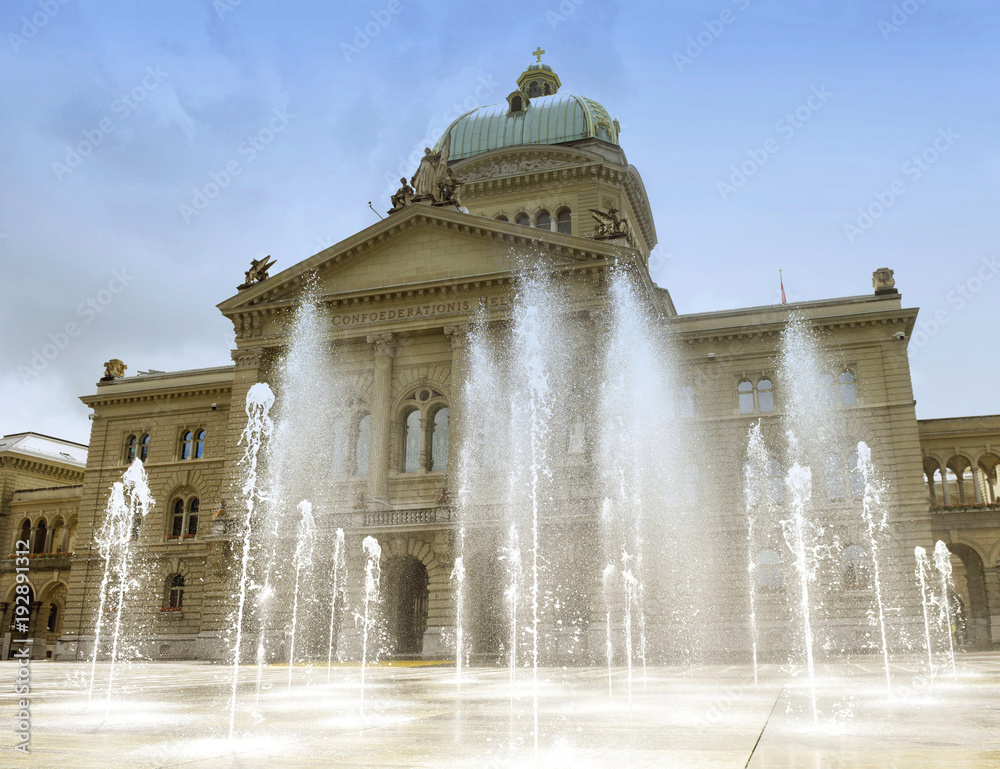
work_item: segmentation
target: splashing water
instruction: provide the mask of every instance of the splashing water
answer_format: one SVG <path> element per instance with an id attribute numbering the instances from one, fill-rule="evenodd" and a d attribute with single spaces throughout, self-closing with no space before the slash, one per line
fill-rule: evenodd
<path id="1" fill-rule="evenodd" d="M 341 572 L 345 570 L 344 547 L 345 536 L 342 527 L 336 530 L 331 578 L 332 586 L 328 647 L 327 684 L 331 683 L 332 664 L 336 625 L 336 616 L 338 593 L 341 584 L 340 580 Z"/>
<path id="2" fill-rule="evenodd" d="M 511 702 L 513 703 L 514 687 L 516 676 L 518 637 L 517 612 L 519 604 L 518 586 L 520 582 L 522 569 L 521 556 L 516 525 L 511 525 L 509 532 L 509 543 L 504 555 L 508 564 L 508 584 L 506 592 L 510 622 L 509 637 L 509 669 Z"/>
<path id="3" fill-rule="evenodd" d="M 881 647 L 885 674 L 887 694 L 890 698 L 892 691 L 885 614 L 882 591 L 882 576 L 880 570 L 879 545 L 879 534 L 887 528 L 886 509 L 882 501 L 882 489 L 875 479 L 870 447 L 862 441 L 857 444 L 858 462 L 857 469 L 861 471 L 864 482 L 864 493 L 862 505 L 862 513 L 867 532 L 874 573 L 874 584 L 881 636 Z"/>
<path id="4" fill-rule="evenodd" d="M 364 716 L 365 682 L 368 657 L 368 644 L 374 605 L 377 605 L 379 598 L 379 586 L 381 573 L 380 562 L 382 550 L 377 540 L 371 536 L 365 536 L 362 545 L 366 560 L 365 565 L 365 589 L 363 615 L 363 636 L 361 670 L 361 715 Z"/>
<path id="5" fill-rule="evenodd" d="M 612 625 L 611 599 L 610 596 L 610 580 L 614 571 L 614 564 L 607 564 L 602 575 L 602 583 L 606 606 L 605 643 L 606 660 L 608 673 L 608 695 L 610 699 L 613 693 L 612 686 L 613 658 Z"/>
<path id="6" fill-rule="evenodd" d="M 948 637 L 949 645 L 949 658 L 952 674 L 956 675 L 956 662 L 955 658 L 953 624 L 951 609 L 951 584 L 952 568 L 949 549 L 943 541 L 939 540 L 935 546 L 933 555 L 936 568 L 939 574 L 941 595 L 940 600 L 941 617 Z"/>
<path id="7" fill-rule="evenodd" d="M 811 497 L 811 470 L 807 467 L 803 467 L 796 463 L 788 472 L 786 483 L 792 495 L 792 520 L 782 522 L 783 532 L 786 543 L 795 557 L 795 566 L 800 585 L 800 607 L 810 696 L 814 725 L 818 725 L 818 714 L 816 697 L 815 668 L 813 648 L 813 637 L 810 614 L 809 583 L 814 579 L 815 563 L 815 555 L 811 557 L 807 543 L 805 512 L 806 506 Z"/>
<path id="8" fill-rule="evenodd" d="M 747 546 L 749 589 L 749 618 L 751 635 L 754 684 L 758 685 L 758 637 L 756 607 L 757 577 L 756 570 L 757 566 L 754 554 L 755 522 L 764 498 L 761 487 L 763 480 L 762 470 L 766 467 L 769 460 L 761 432 L 760 420 L 750 428 L 747 449 L 747 462 L 744 466 L 744 501 L 747 513 Z"/>
<path id="9" fill-rule="evenodd" d="M 457 687 L 461 688 L 462 663 L 463 655 L 463 619 L 462 615 L 465 573 L 464 559 L 460 554 L 455 560 L 454 568 L 451 573 L 451 579 L 455 582 L 457 608 L 456 617 L 456 667 Z"/>
<path id="10" fill-rule="evenodd" d="M 928 661 L 928 669 L 931 683 L 933 686 L 935 668 L 933 658 L 933 652 L 930 629 L 930 620 L 928 608 L 929 602 L 927 580 L 927 575 L 930 569 L 930 563 L 925 548 L 917 545 L 914 549 L 916 564 L 916 574 L 920 590 L 923 613 L 925 642 Z"/>
<path id="11" fill-rule="evenodd" d="M 293 564 L 295 571 L 290 648 L 289 653 L 288 691 L 291 695 L 292 678 L 295 658 L 295 648 L 299 599 L 299 589 L 301 573 L 311 567 L 316 535 L 316 526 L 312 511 L 312 504 L 304 499 L 298 506 L 301 517 L 297 533 L 297 541 L 293 559 Z"/>
<path id="12" fill-rule="evenodd" d="M 234 731 L 242 639 L 243 619 L 247 593 L 255 506 L 258 499 L 258 463 L 261 447 L 265 439 L 269 438 L 273 430 L 273 423 L 268 413 L 274 403 L 274 395 L 267 383 L 257 383 L 250 388 L 246 397 L 247 424 L 241 436 L 240 445 L 246 444 L 241 464 L 246 475 L 242 490 L 246 506 L 242 535 L 242 553 L 238 603 L 235 618 L 235 640 L 233 648 L 233 672 L 230 705 L 229 737 L 232 738 Z"/>

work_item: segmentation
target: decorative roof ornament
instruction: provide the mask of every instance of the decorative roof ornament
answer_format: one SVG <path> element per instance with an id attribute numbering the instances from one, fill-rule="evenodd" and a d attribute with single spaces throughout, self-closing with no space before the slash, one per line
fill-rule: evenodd
<path id="1" fill-rule="evenodd" d="M 390 214 L 398 212 L 412 203 L 429 203 L 435 206 L 447 206 L 462 207 L 458 195 L 461 184 L 448 166 L 451 142 L 450 134 L 446 134 L 439 150 L 435 153 L 429 148 L 425 148 L 425 153 L 416 172 L 408 184 L 405 178 L 400 179 L 402 187 L 391 196 L 392 208 L 387 212 Z"/>
<path id="2" fill-rule="evenodd" d="M 268 270 L 275 264 L 276 260 L 271 260 L 270 254 L 262 259 L 252 259 L 250 269 L 245 272 L 245 282 L 237 287 L 237 290 L 243 290 L 251 287 L 254 283 L 258 283 L 265 280 L 269 277 Z"/>
<path id="3" fill-rule="evenodd" d="M 628 221 L 624 216 L 620 216 L 618 210 L 613 206 L 606 212 L 595 209 L 588 209 L 597 223 L 592 237 L 596 240 L 610 240 L 624 238 L 630 246 L 634 244 Z"/>
<path id="4" fill-rule="evenodd" d="M 530 98 L 553 95 L 558 92 L 561 85 L 561 81 L 550 65 L 541 63 L 541 56 L 547 52 L 539 47 L 532 53 L 536 58 L 536 62 L 530 64 L 517 80 L 518 89 Z"/>
<path id="5" fill-rule="evenodd" d="M 104 374 L 100 381 L 105 382 L 124 377 L 127 366 L 119 359 L 112 359 L 104 363 Z"/>
<path id="6" fill-rule="evenodd" d="M 872 283 L 875 290 L 874 292 L 876 296 L 881 295 L 890 295 L 899 294 L 895 286 L 894 271 L 886 267 L 882 267 L 873 272 L 873 276 Z"/>

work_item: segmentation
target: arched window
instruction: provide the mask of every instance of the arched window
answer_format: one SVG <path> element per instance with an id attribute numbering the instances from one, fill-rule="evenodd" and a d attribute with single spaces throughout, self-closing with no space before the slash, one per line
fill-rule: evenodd
<path id="1" fill-rule="evenodd" d="M 840 402 L 844 405 L 856 405 L 857 401 L 855 378 L 853 372 L 846 370 L 839 374 L 840 392 Z"/>
<path id="2" fill-rule="evenodd" d="M 194 454 L 194 458 L 202 458 L 204 454 L 204 450 L 206 434 L 206 431 L 202 429 L 196 433 L 196 438 Z"/>
<path id="3" fill-rule="evenodd" d="M 190 500 L 188 504 L 188 514 L 185 537 L 190 538 L 197 536 L 200 506 L 200 500 L 195 497 Z"/>
<path id="4" fill-rule="evenodd" d="M 59 615 L 58 606 L 55 604 L 51 604 L 48 616 L 46 623 L 46 627 L 49 632 L 53 633 L 57 631 Z"/>
<path id="5" fill-rule="evenodd" d="M 784 501 L 785 485 L 785 479 L 780 462 L 776 459 L 772 458 L 767 462 L 767 487 L 768 501 L 773 504 L 779 504 Z"/>
<path id="6" fill-rule="evenodd" d="M 31 527 L 31 523 L 30 519 L 25 519 L 23 523 L 22 523 L 19 540 L 25 543 L 29 543 L 25 546 L 30 550 Z M 15 551 L 20 548 L 15 547 Z"/>
<path id="7" fill-rule="evenodd" d="M 38 554 L 46 552 L 47 526 L 45 519 L 43 518 L 38 521 L 36 528 L 34 546 L 32 549 L 33 554 Z"/>
<path id="8" fill-rule="evenodd" d="M 869 587 L 870 583 L 869 564 L 867 555 L 864 549 L 857 545 L 851 545 L 844 549 L 842 556 L 843 586 L 848 589 L 863 589 Z"/>
<path id="9" fill-rule="evenodd" d="M 747 380 L 740 381 L 737 388 L 738 394 L 739 410 L 741 414 L 749 414 L 754 413 L 754 403 L 753 384 Z"/>
<path id="10" fill-rule="evenodd" d="M 175 610 L 182 609 L 183 603 L 185 581 L 183 575 L 178 574 L 168 577 L 167 583 L 168 587 L 167 604 L 167 608 Z"/>
<path id="11" fill-rule="evenodd" d="M 549 230 L 551 229 L 551 217 L 548 211 L 543 209 L 536 214 L 535 226 L 540 229 Z"/>
<path id="12" fill-rule="evenodd" d="M 529 216 L 525 213 L 520 213 L 515 216 L 514 223 L 520 225 L 527 226 L 531 226 L 531 221 Z"/>
<path id="13" fill-rule="evenodd" d="M 173 505 L 173 514 L 169 538 L 179 538 L 183 532 L 184 518 L 184 499 L 176 499 Z"/>
<path id="14" fill-rule="evenodd" d="M 150 441 L 150 434 L 144 434 L 140 442 L 139 457 L 144 463 L 147 460 L 148 456 Z"/>
<path id="15" fill-rule="evenodd" d="M 448 407 L 438 409 L 435 413 L 432 425 L 430 470 L 437 471 L 443 471 L 447 469 L 449 456 L 449 419 L 450 411 Z"/>
<path id="16" fill-rule="evenodd" d="M 781 566 L 781 557 L 775 550 L 765 549 L 758 552 L 755 558 L 755 574 L 757 586 L 760 590 L 765 592 L 783 590 L 783 576 Z"/>
<path id="17" fill-rule="evenodd" d="M 518 113 L 523 111 L 523 105 L 521 96 L 515 95 L 510 97 L 509 106 L 509 111 L 512 113 Z"/>
<path id="18" fill-rule="evenodd" d="M 770 380 L 765 378 L 760 380 L 757 385 L 758 397 L 759 411 L 763 413 L 769 413 L 774 411 L 774 402 L 772 384 Z"/>
<path id="19" fill-rule="evenodd" d="M 819 377 L 821 402 L 823 406 L 831 407 L 836 405 L 836 390 L 833 375 L 829 373 L 824 373 Z"/>
<path id="20" fill-rule="evenodd" d="M 502 214 L 494 218 L 498 221 L 505 222 L 509 222 L 509 221 L 508 217 Z"/>
<path id="21" fill-rule="evenodd" d="M 138 440 L 135 435 L 131 435 L 127 438 L 126 445 L 126 462 L 131 463 L 136 457 Z"/>
<path id="22" fill-rule="evenodd" d="M 180 458 L 183 460 L 189 459 L 192 454 L 192 445 L 193 435 L 191 431 L 185 431 L 181 437 L 181 445 Z"/>
<path id="23" fill-rule="evenodd" d="M 858 465 L 859 460 L 859 456 L 857 452 L 852 452 L 848 459 L 848 466 L 850 473 L 850 487 L 852 499 L 857 501 L 863 499 L 865 490 L 864 477 Z"/>
<path id="24" fill-rule="evenodd" d="M 421 414 L 419 410 L 413 410 L 405 418 L 404 461 L 403 472 L 417 472 L 420 468 L 420 454 L 422 442 Z"/>
<path id="25" fill-rule="evenodd" d="M 557 213 L 557 231 L 566 234 L 572 234 L 571 213 L 569 209 L 563 208 Z"/>
<path id="26" fill-rule="evenodd" d="M 831 453 L 827 455 L 825 464 L 827 497 L 829 501 L 842 501 L 845 497 L 845 483 L 843 461 L 839 455 Z"/>
<path id="27" fill-rule="evenodd" d="M 371 433 L 371 414 L 364 414 L 359 421 L 358 426 L 358 434 L 355 449 L 355 475 L 360 476 L 367 476 L 369 468 Z"/>

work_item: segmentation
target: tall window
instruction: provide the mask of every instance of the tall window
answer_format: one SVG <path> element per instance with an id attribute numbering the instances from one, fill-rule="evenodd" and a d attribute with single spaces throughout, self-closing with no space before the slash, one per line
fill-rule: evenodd
<path id="1" fill-rule="evenodd" d="M 194 454 L 195 458 L 202 458 L 204 454 L 204 451 L 206 432 L 203 428 L 202 430 L 197 431 L 195 438 L 195 447 Z"/>
<path id="2" fill-rule="evenodd" d="M 541 210 L 536 217 L 535 226 L 540 229 L 549 230 L 551 229 L 551 216 L 547 210 Z"/>
<path id="3" fill-rule="evenodd" d="M 783 590 L 783 578 L 780 555 L 775 550 L 765 549 L 757 553 L 755 560 L 755 575 L 758 588 L 764 592 Z"/>
<path id="4" fill-rule="evenodd" d="M 51 604 L 46 624 L 47 630 L 52 633 L 56 632 L 58 625 L 58 606 L 55 604 Z"/>
<path id="5" fill-rule="evenodd" d="M 420 468 L 420 454 L 423 436 L 421 425 L 421 414 L 419 410 L 414 410 L 407 415 L 405 422 L 405 443 L 404 472 L 417 472 Z"/>
<path id="6" fill-rule="evenodd" d="M 838 376 L 840 387 L 840 400 L 843 405 L 856 405 L 857 401 L 856 387 L 854 374 L 850 370 L 845 370 Z"/>
<path id="7" fill-rule="evenodd" d="M 369 467 L 371 432 L 371 414 L 364 414 L 359 421 L 358 426 L 358 432 L 355 450 L 355 475 L 360 476 L 367 476 Z"/>
<path id="8" fill-rule="evenodd" d="M 197 535 L 200 505 L 199 499 L 195 497 L 190 500 L 188 504 L 188 512 L 187 523 L 185 531 L 185 537 L 194 537 Z"/>
<path id="9" fill-rule="evenodd" d="M 31 523 L 30 519 L 25 519 L 21 527 L 20 536 L 19 540 L 28 543 L 30 543 L 26 546 L 30 548 L 31 528 Z"/>
<path id="10" fill-rule="evenodd" d="M 184 520 L 184 500 L 178 499 L 174 502 L 170 538 L 179 538 L 183 532 Z"/>
<path id="11" fill-rule="evenodd" d="M 181 437 L 181 447 L 180 458 L 183 460 L 189 459 L 192 454 L 193 433 L 190 431 L 185 431 Z"/>
<path id="12" fill-rule="evenodd" d="M 400 469 L 406 473 L 441 471 L 447 469 L 448 459 L 449 425 L 449 409 L 443 393 L 431 387 L 420 387 L 407 398 L 402 405 L 402 416 L 401 423 L 402 439 Z"/>
<path id="13" fill-rule="evenodd" d="M 569 209 L 563 208 L 557 213 L 557 231 L 566 234 L 572 234 L 571 213 Z"/>
<path id="14" fill-rule="evenodd" d="M 168 586 L 167 607 L 175 610 L 183 608 L 183 603 L 185 580 L 182 575 L 176 574 L 168 578 Z"/>
<path id="15" fill-rule="evenodd" d="M 126 462 L 131 463 L 136 458 L 138 442 L 137 436 L 131 434 L 126 441 Z"/>
<path id="16" fill-rule="evenodd" d="M 150 434 L 144 434 L 140 442 L 139 451 L 139 458 L 144 462 L 147 460 L 148 456 L 150 441 Z"/>
<path id="17" fill-rule="evenodd" d="M 738 396 L 739 410 L 741 414 L 749 414 L 754 413 L 754 404 L 753 383 L 747 380 L 744 380 L 739 383 L 737 388 L 738 392 Z"/>
<path id="18" fill-rule="evenodd" d="M 46 544 L 47 534 L 47 525 L 44 518 L 39 520 L 36 526 L 34 547 L 32 548 L 32 552 L 36 554 L 44 553 Z"/>
<path id="19" fill-rule="evenodd" d="M 825 464 L 827 497 L 829 501 L 842 501 L 845 497 L 845 483 L 843 461 L 839 455 L 831 453 L 827 455 Z"/>
<path id="20" fill-rule="evenodd" d="M 764 413 L 770 413 L 774 411 L 774 397 L 772 380 L 762 377 L 756 384 L 746 379 L 739 382 L 737 388 L 739 412 L 743 414 L 749 414 L 757 412 Z"/>

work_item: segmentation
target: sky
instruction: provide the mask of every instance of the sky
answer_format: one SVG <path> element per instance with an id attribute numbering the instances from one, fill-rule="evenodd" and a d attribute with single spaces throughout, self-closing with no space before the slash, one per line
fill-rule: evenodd
<path id="1" fill-rule="evenodd" d="M 995 343 L 1000 302 L 1000 6 L 993 0 L 685 0 L 621 3 L 575 0 L 490 3 L 400 0 L 342 3 L 289 0 L 6 0 L 0 15 L 0 435 L 29 430 L 87 443 L 89 411 L 77 398 L 92 393 L 108 358 L 125 360 L 130 373 L 227 365 L 233 326 L 215 309 L 241 282 L 251 259 L 271 254 L 280 271 L 372 224 L 403 176 L 413 174 L 419 156 L 460 112 L 504 100 L 539 45 L 567 90 L 598 100 L 621 122 L 621 145 L 644 179 L 660 240 L 650 262 L 653 279 L 669 289 L 681 314 L 780 302 L 779 268 L 789 301 L 870 294 L 872 270 L 891 267 L 905 306 L 921 308 L 909 347 L 918 418 L 1000 413 L 1000 360 Z"/>

